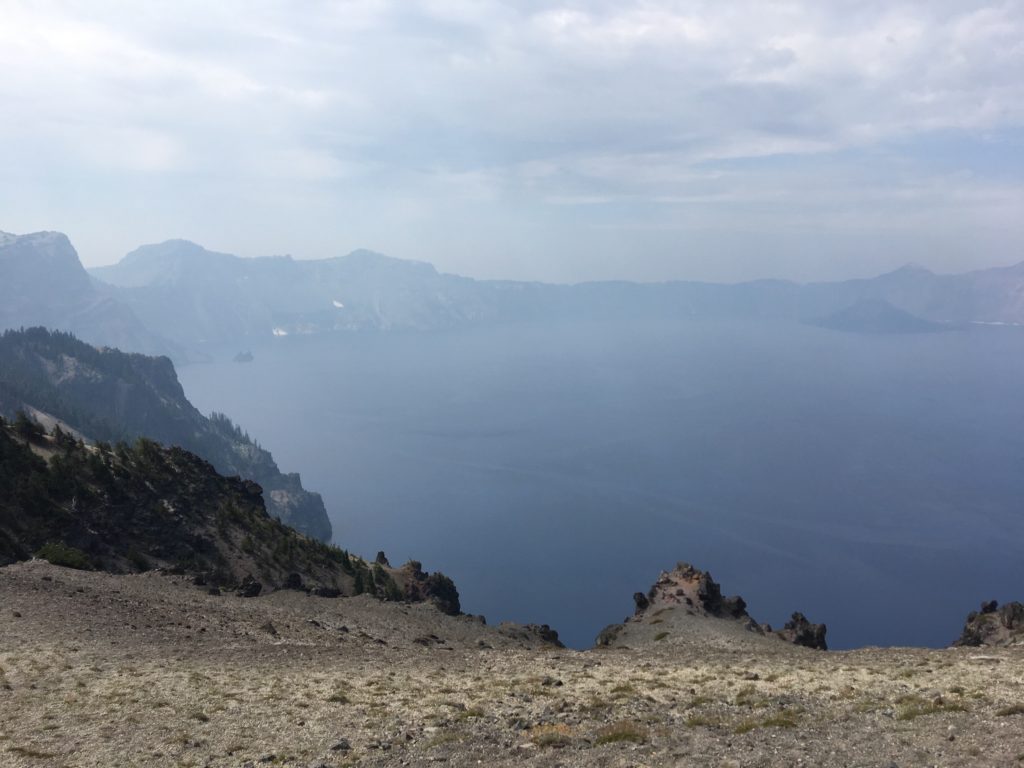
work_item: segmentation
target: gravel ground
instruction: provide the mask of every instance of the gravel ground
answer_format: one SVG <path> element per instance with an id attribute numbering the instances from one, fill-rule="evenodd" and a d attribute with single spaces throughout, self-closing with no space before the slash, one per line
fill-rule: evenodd
<path id="1" fill-rule="evenodd" d="M 471 617 L 447 618 L 429 606 L 384 604 L 365 598 L 329 600 L 286 591 L 252 599 L 210 596 L 183 578 L 154 573 L 127 577 L 78 572 L 35 561 L 0 569 L 0 766 L 377 766 L 406 765 L 495 766 L 1024 766 L 1024 649 L 872 649 L 828 653 L 796 648 L 771 638 L 739 638 L 718 619 L 695 618 L 694 626 L 640 647 L 580 652 L 553 648 L 522 631 L 490 627 Z"/>

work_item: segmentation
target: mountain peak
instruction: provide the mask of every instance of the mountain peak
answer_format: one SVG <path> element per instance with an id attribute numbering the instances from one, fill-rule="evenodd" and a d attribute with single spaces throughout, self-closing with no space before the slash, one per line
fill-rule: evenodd
<path id="1" fill-rule="evenodd" d="M 437 274 L 435 267 L 427 262 L 397 258 L 366 249 L 358 249 L 333 260 L 345 265 L 363 269 L 372 268 L 376 269 L 407 270 L 415 270 L 422 273 Z"/>
<path id="2" fill-rule="evenodd" d="M 5 246 L 13 244 L 20 244 L 37 248 L 48 246 L 74 251 L 69 239 L 64 233 L 57 231 L 40 231 L 19 235 L 0 231 L 0 246 Z"/>
<path id="3" fill-rule="evenodd" d="M 226 254 L 211 252 L 201 245 L 185 239 L 171 239 L 158 243 L 148 244 L 140 246 L 126 255 L 121 261 L 122 264 L 144 261 L 165 261 L 170 259 L 181 260 L 199 257 L 226 257 L 237 258 Z"/>
<path id="4" fill-rule="evenodd" d="M 920 318 L 904 310 L 881 298 L 864 298 L 839 311 L 818 320 L 812 324 L 834 330 L 864 333 L 924 333 L 944 330 L 946 326 Z"/>
<path id="5" fill-rule="evenodd" d="M 10 235 L 5 233 L 0 241 L 0 258 L 5 264 L 6 271 L 4 277 L 9 291 L 26 295 L 32 286 L 51 286 L 53 292 L 66 294 L 61 296 L 62 300 L 73 301 L 89 291 L 88 277 L 78 259 L 78 255 L 67 236 L 59 232 L 47 231 L 20 235 Z"/>
<path id="6" fill-rule="evenodd" d="M 908 262 L 902 266 L 888 273 L 884 274 L 880 277 L 901 276 L 914 277 L 934 274 L 934 272 L 921 264 L 914 262 Z"/>
<path id="7" fill-rule="evenodd" d="M 182 277 L 200 279 L 213 267 L 222 267 L 240 259 L 234 255 L 210 251 L 201 245 L 185 239 L 172 239 L 158 243 L 142 245 L 126 255 L 116 264 L 92 269 L 91 273 L 103 282 L 120 287 L 135 287 L 173 283 Z"/>

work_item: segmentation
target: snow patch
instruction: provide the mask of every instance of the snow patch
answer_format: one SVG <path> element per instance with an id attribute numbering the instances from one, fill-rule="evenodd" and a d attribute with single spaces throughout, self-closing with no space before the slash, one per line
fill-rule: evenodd
<path id="1" fill-rule="evenodd" d="M 271 331 L 275 337 L 283 337 L 288 335 L 287 331 L 282 328 L 276 327 Z"/>

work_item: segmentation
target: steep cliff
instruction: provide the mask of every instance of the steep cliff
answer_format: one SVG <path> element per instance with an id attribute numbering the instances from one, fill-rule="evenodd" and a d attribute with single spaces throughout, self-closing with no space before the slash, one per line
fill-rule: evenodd
<path id="1" fill-rule="evenodd" d="M 65 333 L 35 328 L 22 331 L 8 331 L 0 336 L 0 413 L 12 418 L 19 409 L 31 409 L 50 416 L 93 440 L 114 441 L 148 437 L 167 445 L 180 446 L 208 460 L 221 473 L 251 480 L 262 486 L 269 513 L 302 532 L 327 542 L 331 536 L 331 526 L 320 495 L 303 489 L 298 475 L 281 473 L 271 455 L 223 415 L 203 416 L 187 399 L 169 358 L 124 353 L 114 349 L 97 349 Z"/>

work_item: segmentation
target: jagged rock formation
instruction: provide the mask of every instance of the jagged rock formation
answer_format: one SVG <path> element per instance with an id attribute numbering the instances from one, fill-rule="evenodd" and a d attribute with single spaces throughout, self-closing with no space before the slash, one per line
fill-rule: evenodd
<path id="1" fill-rule="evenodd" d="M 400 570 L 371 563 L 301 534 L 267 514 L 258 484 L 218 474 L 208 462 L 178 447 L 167 448 L 143 438 L 131 446 L 87 445 L 58 429 L 50 436 L 36 423 L 22 416 L 10 425 L 0 419 L 0 566 L 38 556 L 60 565 L 119 573 L 162 568 L 192 574 L 197 585 L 229 589 L 243 597 L 254 597 L 279 587 L 327 596 L 370 594 L 387 600 L 435 602 L 445 613 L 458 614 L 459 605 L 456 587 L 444 574 L 425 574 L 418 562 Z"/>
<path id="2" fill-rule="evenodd" d="M 663 571 L 647 593 L 634 594 L 635 613 L 622 624 L 612 625 L 601 631 L 596 640 L 596 646 L 620 646 L 626 644 L 625 636 L 630 635 L 630 643 L 655 641 L 659 642 L 669 638 L 673 632 L 670 628 L 658 629 L 663 625 L 696 620 L 725 620 L 732 629 L 738 628 L 758 635 L 775 637 L 794 644 L 815 649 L 826 650 L 826 627 L 822 624 L 812 624 L 800 613 L 795 613 L 781 630 L 773 630 L 768 624 L 759 624 L 747 613 L 745 600 L 740 596 L 723 597 L 720 586 L 708 572 L 702 571 L 687 563 L 680 561 L 672 571 Z M 644 628 L 639 633 L 630 630 Z"/>
<path id="3" fill-rule="evenodd" d="M 421 563 L 417 561 L 410 561 L 399 569 L 404 588 L 405 598 L 414 601 L 428 601 L 433 603 L 444 613 L 457 616 L 461 611 L 459 596 L 453 580 L 438 572 L 430 574 L 423 572 Z M 386 557 L 381 557 L 382 553 L 378 553 L 375 566 L 388 565 Z"/>
<path id="4" fill-rule="evenodd" d="M 812 624 L 801 612 L 794 612 L 781 630 L 775 630 L 774 634 L 780 638 L 797 645 L 814 649 L 828 650 L 825 637 L 826 629 L 825 624 Z M 767 624 L 764 629 L 771 631 Z"/>
<path id="5" fill-rule="evenodd" d="M 67 334 L 34 328 L 22 331 L 8 331 L 0 335 L 0 414 L 12 419 L 18 410 L 29 409 L 49 416 L 90 439 L 113 442 L 145 436 L 165 444 L 180 446 L 205 458 L 222 474 L 239 476 L 260 484 L 269 513 L 302 532 L 326 542 L 331 539 L 331 526 L 321 496 L 303 489 L 299 474 L 280 472 L 272 456 L 225 416 L 216 413 L 207 419 L 187 399 L 169 358 L 124 353 L 114 349 L 97 349 Z"/>
<path id="6" fill-rule="evenodd" d="M 641 617 L 648 611 L 676 605 L 685 605 L 693 614 L 721 618 L 748 619 L 745 602 L 740 596 L 722 597 L 720 585 L 713 580 L 709 572 L 702 571 L 687 563 L 680 562 L 673 571 L 663 571 L 645 596 L 639 592 L 633 597 L 637 605 L 636 617 Z"/>
<path id="7" fill-rule="evenodd" d="M 503 622 L 499 627 L 499 631 L 509 636 L 516 637 L 524 637 L 539 640 L 541 643 L 564 649 L 564 644 L 560 641 L 558 632 L 547 624 L 540 625 L 532 623 L 521 626 L 511 622 Z"/>
<path id="8" fill-rule="evenodd" d="M 965 647 L 1024 645 L 1024 604 L 1014 601 L 1000 606 L 996 600 L 983 602 L 979 611 L 973 611 L 968 615 L 961 636 L 952 645 Z"/>

